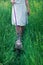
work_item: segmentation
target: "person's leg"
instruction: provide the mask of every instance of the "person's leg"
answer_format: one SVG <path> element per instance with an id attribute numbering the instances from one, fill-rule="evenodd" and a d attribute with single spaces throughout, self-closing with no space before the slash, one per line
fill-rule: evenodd
<path id="1" fill-rule="evenodd" d="M 21 39 L 24 28 L 24 26 L 16 26 L 16 29 L 17 39 Z"/>
<path id="2" fill-rule="evenodd" d="M 18 50 L 19 47 L 19 49 L 22 48 L 22 44 L 21 39 L 24 27 L 25 26 L 16 26 L 16 30 L 17 38 L 15 46 Z"/>

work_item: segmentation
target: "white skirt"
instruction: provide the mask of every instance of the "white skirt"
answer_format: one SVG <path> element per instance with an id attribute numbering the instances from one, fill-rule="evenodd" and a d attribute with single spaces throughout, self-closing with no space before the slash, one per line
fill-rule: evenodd
<path id="1" fill-rule="evenodd" d="M 24 25 L 28 24 L 28 20 L 27 13 L 26 5 L 24 4 L 14 4 L 12 7 L 12 25 L 13 25 L 26 26 Z"/>

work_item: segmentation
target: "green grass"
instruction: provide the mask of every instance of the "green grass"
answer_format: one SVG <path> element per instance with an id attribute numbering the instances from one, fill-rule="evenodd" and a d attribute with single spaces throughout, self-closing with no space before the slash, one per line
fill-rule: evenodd
<path id="1" fill-rule="evenodd" d="M 0 0 L 0 65 L 4 64 L 5 65 L 43 65 L 43 10 L 42 9 L 43 5 L 43 1 L 41 0 L 32 0 L 34 1 L 30 0 L 29 0 L 30 8 L 30 16 L 28 17 L 28 21 L 29 21 L 28 25 L 26 25 L 23 38 L 23 44 L 25 53 L 22 55 L 21 55 L 19 59 L 20 59 L 19 61 L 17 56 L 16 58 L 16 54 L 12 52 L 14 44 L 16 39 L 16 35 L 15 26 L 12 26 L 11 21 L 11 5 L 9 0 L 8 1 L 6 0 L 2 0 L 4 1 Z"/>

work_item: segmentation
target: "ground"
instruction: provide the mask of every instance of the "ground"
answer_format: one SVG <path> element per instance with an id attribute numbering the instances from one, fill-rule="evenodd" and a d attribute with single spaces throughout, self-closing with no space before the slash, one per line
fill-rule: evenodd
<path id="1" fill-rule="evenodd" d="M 11 21 L 11 4 L 9 0 L 2 0 L 4 1 L 0 0 L 0 65 L 4 65 L 2 64 L 7 65 L 14 65 L 12 64 L 16 65 L 20 65 L 18 64 L 23 65 L 43 65 L 43 10 L 42 9 L 43 5 L 43 1 L 41 0 L 32 0 L 34 1 L 30 0 L 29 0 L 30 8 L 30 16 L 28 16 L 28 25 L 26 25 L 25 30 L 23 36 L 23 40 L 22 41 L 24 49 L 24 51 L 23 56 L 21 53 L 21 56 L 20 56 L 18 61 L 18 55 L 16 58 L 16 53 L 15 53 L 11 50 L 13 50 L 14 43 L 15 45 L 16 35 L 15 26 L 12 26 Z"/>

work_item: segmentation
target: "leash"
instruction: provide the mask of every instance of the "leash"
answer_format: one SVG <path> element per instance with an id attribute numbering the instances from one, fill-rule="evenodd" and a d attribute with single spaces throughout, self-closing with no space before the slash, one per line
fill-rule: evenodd
<path id="1" fill-rule="evenodd" d="M 16 14 L 15 7 L 14 10 L 15 22 L 15 23 L 17 27 L 17 23 Z"/>

